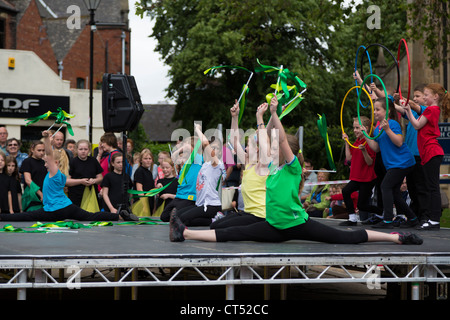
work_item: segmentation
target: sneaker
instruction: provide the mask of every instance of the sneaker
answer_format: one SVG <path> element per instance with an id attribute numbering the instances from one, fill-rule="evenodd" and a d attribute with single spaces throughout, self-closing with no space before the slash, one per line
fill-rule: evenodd
<path id="1" fill-rule="evenodd" d="M 383 220 L 382 220 L 376 224 L 372 225 L 372 228 L 379 228 L 390 229 L 394 228 L 394 224 L 391 222 L 387 222 Z"/>
<path id="2" fill-rule="evenodd" d="M 399 227 L 402 228 L 409 228 L 416 227 L 419 223 L 419 222 L 417 218 L 413 218 L 415 219 L 409 219 L 401 223 Z"/>
<path id="3" fill-rule="evenodd" d="M 169 236 L 171 242 L 182 242 L 185 240 L 183 234 L 183 233 L 186 228 L 186 226 L 184 225 L 176 214 L 176 208 L 174 208 L 171 213 L 170 216 L 170 220 L 169 224 L 170 228 L 170 232 Z"/>
<path id="4" fill-rule="evenodd" d="M 408 232 L 404 233 L 393 232 L 392 234 L 398 234 L 399 236 L 399 240 L 401 243 L 402 244 L 411 244 L 420 245 L 423 243 L 423 239 L 416 235 L 416 234 Z"/>
<path id="5" fill-rule="evenodd" d="M 368 218 L 368 219 L 361 222 L 364 225 L 373 225 L 377 224 L 381 221 L 383 220 L 379 217 L 375 215 L 371 216 L 373 217 Z"/>
<path id="6" fill-rule="evenodd" d="M 407 220 L 402 216 L 396 216 L 393 220 L 392 222 L 395 228 L 396 227 L 400 227 L 400 225 L 405 224 Z"/>
<path id="7" fill-rule="evenodd" d="M 221 219 L 225 217 L 225 214 L 219 211 L 218 211 L 214 218 L 212 218 L 212 222 L 214 222 Z"/>
<path id="8" fill-rule="evenodd" d="M 354 221 L 346 220 L 348 221 L 344 221 L 338 224 L 341 226 L 355 226 L 358 224 L 356 223 L 358 222 Z"/>
<path id="9" fill-rule="evenodd" d="M 128 210 L 120 210 L 119 213 L 121 217 L 122 217 L 124 221 L 139 221 L 139 218 L 130 211 Z"/>
<path id="10" fill-rule="evenodd" d="M 440 225 L 439 223 L 435 224 L 429 223 L 428 221 L 426 222 L 425 222 L 416 228 L 418 230 L 438 230 L 440 229 Z"/>

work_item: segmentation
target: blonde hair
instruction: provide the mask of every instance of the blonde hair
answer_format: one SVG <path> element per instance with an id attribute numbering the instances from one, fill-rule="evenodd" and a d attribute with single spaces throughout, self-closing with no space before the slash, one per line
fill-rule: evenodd
<path id="1" fill-rule="evenodd" d="M 69 160 L 67 155 L 64 149 L 54 149 L 53 152 L 53 159 L 56 161 L 58 161 L 58 167 L 61 172 L 62 173 L 67 176 L 68 176 L 69 172 Z"/>
<path id="2" fill-rule="evenodd" d="M 164 158 L 161 162 L 160 165 L 165 162 L 169 164 L 172 168 L 172 174 L 175 175 L 176 175 L 176 172 L 174 164 L 171 158 L 169 156 L 168 158 Z"/>
<path id="3" fill-rule="evenodd" d="M 361 116 L 360 119 L 361 119 L 361 123 L 364 127 L 369 128 L 370 128 L 372 123 L 370 119 L 369 118 L 365 116 Z M 359 119 L 358 117 L 354 117 L 353 120 L 359 123 Z"/>
<path id="4" fill-rule="evenodd" d="M 146 148 L 142 150 L 139 155 L 139 164 L 141 167 L 142 163 L 142 159 L 143 159 L 145 155 L 150 155 L 152 158 L 152 163 L 150 169 L 152 171 L 155 164 L 154 162 L 154 158 L 153 154 L 150 149 Z"/>
<path id="5" fill-rule="evenodd" d="M 76 149 L 78 149 L 79 145 L 83 143 L 86 143 L 88 145 L 89 153 L 91 153 L 92 147 L 90 141 L 85 139 L 80 139 L 82 140 L 78 140 L 76 143 Z"/>

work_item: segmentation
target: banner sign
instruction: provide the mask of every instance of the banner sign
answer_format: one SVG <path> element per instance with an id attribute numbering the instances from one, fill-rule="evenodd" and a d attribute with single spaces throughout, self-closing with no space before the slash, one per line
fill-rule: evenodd
<path id="1" fill-rule="evenodd" d="M 440 133 L 440 137 L 437 139 L 444 151 L 444 155 L 443 159 L 442 164 L 450 164 L 450 123 L 439 123 Z"/>
<path id="2" fill-rule="evenodd" d="M 38 116 L 49 111 L 55 111 L 60 107 L 69 114 L 70 112 L 70 97 L 68 96 L 31 95 L 8 93 L 0 93 L 0 117 L 9 118 L 29 118 Z"/>

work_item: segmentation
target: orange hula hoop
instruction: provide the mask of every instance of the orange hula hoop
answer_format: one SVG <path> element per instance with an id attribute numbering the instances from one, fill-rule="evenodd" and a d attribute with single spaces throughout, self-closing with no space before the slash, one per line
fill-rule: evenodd
<path id="1" fill-rule="evenodd" d="M 372 110 L 371 119 L 371 126 L 369 134 L 369 136 L 371 135 L 373 130 L 374 114 L 374 107 L 373 102 L 369 94 L 366 90 L 367 89 L 362 88 L 359 86 L 354 86 L 348 90 L 342 102 L 340 114 L 340 120 L 342 132 L 342 134 L 345 134 L 345 132 L 343 124 L 343 110 L 347 96 L 353 90 L 357 88 L 361 88 L 366 94 L 369 97 Z M 358 147 L 353 145 L 347 138 L 345 138 L 346 142 L 352 147 L 354 148 L 358 148 Z M 364 141 L 363 145 L 366 144 L 367 141 Z"/>

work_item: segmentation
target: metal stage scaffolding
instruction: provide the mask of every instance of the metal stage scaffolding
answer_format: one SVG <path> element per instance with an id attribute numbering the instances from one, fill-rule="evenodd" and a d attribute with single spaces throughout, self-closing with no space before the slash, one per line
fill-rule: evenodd
<path id="1" fill-rule="evenodd" d="M 303 241 L 291 241 L 280 243 L 237 242 L 217 243 L 190 241 L 171 243 L 168 237 L 168 225 L 126 225 L 114 224 L 110 226 L 96 226 L 78 229 L 54 229 L 48 233 L 0 232 L 0 278 L 0 289 L 17 289 L 17 300 L 27 299 L 27 290 L 39 289 L 132 288 L 133 298 L 137 299 L 138 287 L 224 286 L 226 299 L 234 300 L 236 286 L 276 284 L 286 286 L 299 284 L 332 283 L 360 283 L 375 287 L 382 283 L 408 283 L 411 289 L 410 296 L 413 300 L 423 299 L 421 287 L 425 284 L 435 283 L 440 291 L 439 297 L 447 299 L 447 285 L 450 280 L 450 230 L 419 232 L 424 239 L 423 245 L 399 245 L 388 243 L 369 243 L 354 245 L 337 245 Z M 16 228 L 31 230 L 32 223 L 10 223 Z M 330 223 L 338 227 L 338 221 L 323 218 L 323 223 Z M 86 272 L 92 273 L 92 277 L 81 277 Z M 115 270 L 112 274 L 105 274 L 104 270 Z M 0 223 L 0 229 L 7 224 Z"/>

